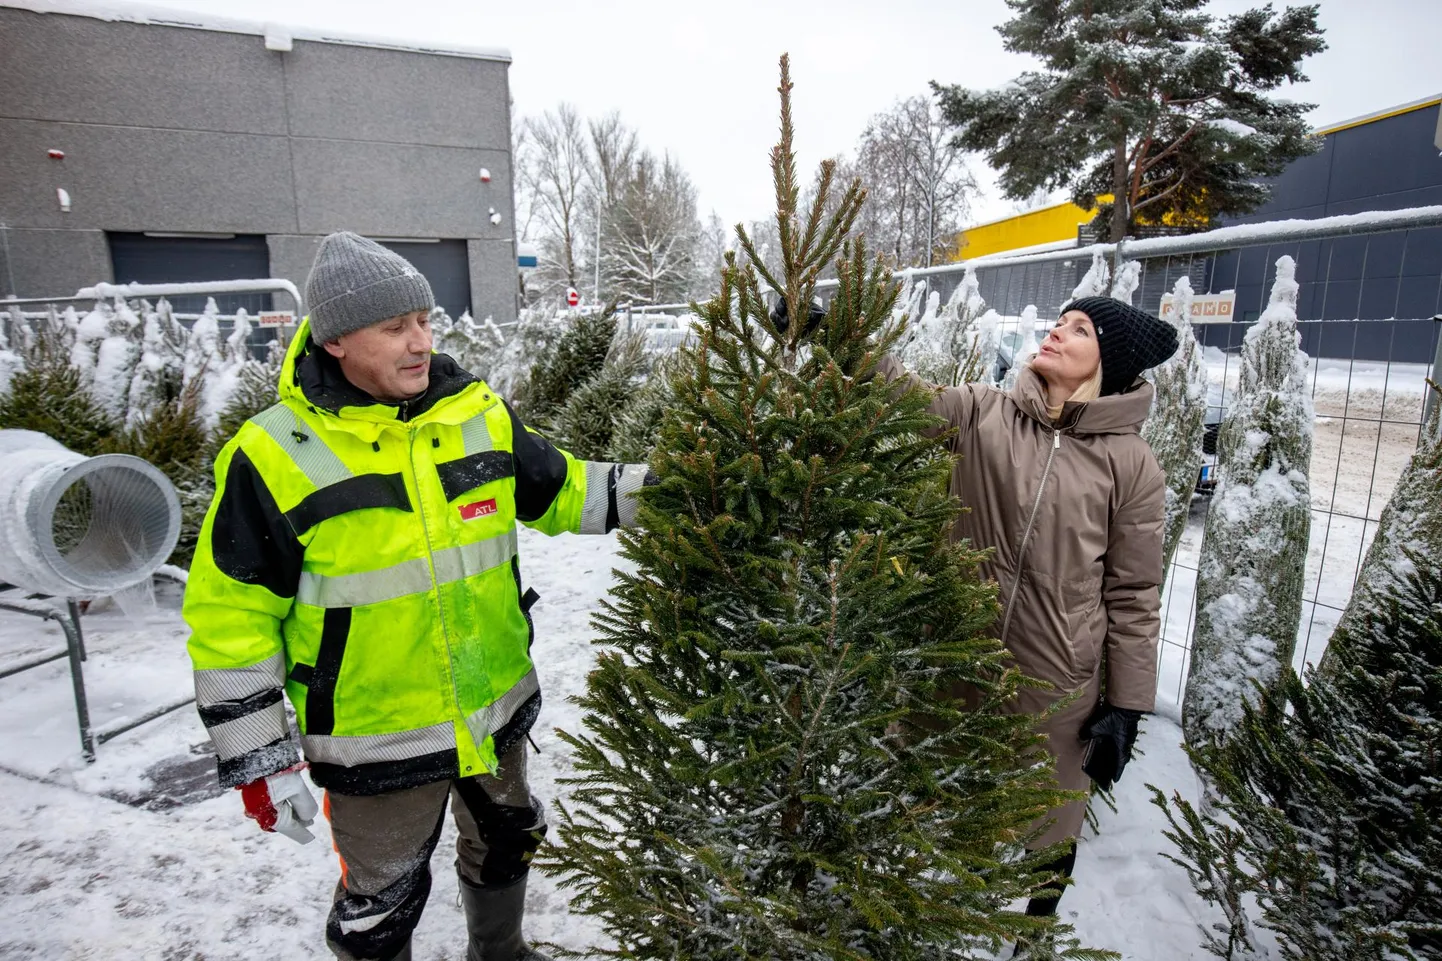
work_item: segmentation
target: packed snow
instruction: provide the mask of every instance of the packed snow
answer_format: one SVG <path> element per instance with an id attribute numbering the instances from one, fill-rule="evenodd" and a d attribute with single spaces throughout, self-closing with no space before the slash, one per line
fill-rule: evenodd
<path id="1" fill-rule="evenodd" d="M 319 842 L 304 846 L 259 831 L 244 817 L 237 792 L 218 792 L 206 736 L 193 709 L 185 708 L 102 745 L 95 765 L 82 764 L 64 660 L 0 681 L 0 837 L 0 849 L 16 853 L 0 865 L 0 958 L 179 959 L 329 958 L 322 932 L 337 868 L 323 819 L 315 825 Z M 1062 912 L 1088 944 L 1118 950 L 1128 961 L 1202 961 L 1196 925 L 1209 917 L 1181 871 L 1164 858 L 1163 815 L 1148 802 L 1147 782 L 1196 799 L 1177 724 L 1164 716 L 1145 720 L 1141 751 L 1117 788 L 1119 811 L 1100 810 L 1101 833 L 1082 842 L 1074 888 L 1062 900 Z M 531 758 L 532 788 L 552 807 L 565 797 L 569 758 L 554 729 L 580 730 L 580 711 L 568 698 L 582 691 L 594 659 L 589 619 L 612 582 L 612 568 L 623 567 L 614 538 L 563 536 L 552 539 L 521 531 L 524 575 L 539 592 L 535 654 L 547 699 L 534 735 L 541 752 Z M 89 659 L 85 666 L 93 719 L 102 726 L 189 693 L 191 684 L 177 584 L 158 582 L 153 610 L 93 609 L 84 619 Z M 431 865 L 436 884 L 415 938 L 415 958 L 425 961 L 460 958 L 465 932 L 452 869 L 454 830 L 449 822 Z M 603 941 L 595 921 L 568 913 L 566 895 L 538 870 L 530 882 L 527 930 L 531 938 L 577 949 Z M 64 647 L 58 629 L 48 622 L 0 612 L 0 667 Z"/>

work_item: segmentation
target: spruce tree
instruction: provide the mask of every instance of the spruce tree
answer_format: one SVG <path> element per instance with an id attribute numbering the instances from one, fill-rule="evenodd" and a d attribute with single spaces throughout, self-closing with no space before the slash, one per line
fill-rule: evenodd
<path id="1" fill-rule="evenodd" d="M 1165 511 L 1164 570 L 1168 569 L 1186 526 L 1191 500 L 1203 459 L 1202 445 L 1205 427 L 1207 373 L 1190 320 L 1190 308 L 1193 292 L 1188 277 L 1177 278 L 1174 291 L 1172 320 L 1179 333 L 1179 350 L 1151 373 L 1155 396 L 1151 412 L 1142 429 L 1142 437 L 1150 446 L 1166 477 Z"/>
<path id="2" fill-rule="evenodd" d="M 1331 670 L 1312 672 L 1306 685 L 1288 668 L 1281 684 L 1270 690 L 1258 689 L 1258 706 L 1246 705 L 1235 738 L 1190 749 L 1191 758 L 1218 796 L 1216 811 L 1201 815 L 1177 795 L 1169 806 L 1159 791 L 1154 799 L 1171 821 L 1176 863 L 1186 869 L 1200 895 L 1223 906 L 1229 921 L 1207 939 L 1212 952 L 1223 958 L 1243 956 L 1257 945 L 1246 909 L 1254 901 L 1260 908 L 1259 926 L 1274 932 L 1286 961 L 1388 961 L 1442 958 L 1442 722 L 1442 564 L 1435 555 L 1395 555 L 1396 572 L 1371 595 L 1376 602 L 1339 630 L 1332 640 L 1335 663 Z"/>
<path id="3" fill-rule="evenodd" d="M 737 228 L 747 267 L 729 255 L 718 296 L 701 308 L 698 344 L 683 349 L 653 466 L 660 483 L 642 490 L 638 528 L 622 534 L 623 553 L 632 562 L 596 619 L 602 649 L 582 697 L 585 731 L 561 734 L 575 752 L 575 772 L 548 867 L 563 874 L 575 910 L 598 917 L 616 947 L 595 953 L 637 959 L 933 959 L 962 955 L 1019 935 L 1060 934 L 1056 956 L 1087 957 L 1053 918 L 1031 919 L 1003 907 L 1039 880 L 1021 857 L 1033 818 L 1067 795 L 1049 788 L 1046 764 L 1016 763 L 1039 749 L 1031 718 L 999 711 L 1021 682 L 998 643 L 981 633 L 997 615 L 994 588 L 977 581 L 977 552 L 948 538 L 959 507 L 946 493 L 951 460 L 940 438 L 927 438 L 929 395 L 871 379 L 877 358 L 898 342 L 889 320 L 897 290 L 884 263 L 847 238 L 864 194 L 850 185 L 830 218 L 823 215 L 835 167 L 825 162 L 816 203 L 798 218 L 788 68 L 781 58 L 781 140 L 772 155 L 782 269 L 767 271 L 744 228 Z M 838 288 L 821 323 L 775 327 L 762 296 L 761 281 L 784 297 L 790 318 L 806 316 L 819 271 L 839 253 Z M 971 710 L 957 696 L 962 685 L 975 692 Z"/>
<path id="4" fill-rule="evenodd" d="M 575 318 L 552 349 L 546 351 L 534 363 L 528 376 L 524 393 L 513 400 L 525 422 L 539 430 L 549 430 L 571 394 L 601 371 L 614 339 L 617 325 L 613 304 L 604 310 Z"/>
<path id="5" fill-rule="evenodd" d="M 1298 287 L 1292 257 L 1280 257 L 1268 308 L 1244 337 L 1237 395 L 1221 426 L 1218 441 L 1218 484 L 1206 521 L 1197 582 L 1196 625 L 1183 707 L 1183 727 L 1188 743 L 1196 746 L 1211 738 L 1231 736 L 1255 680 L 1265 691 L 1281 682 L 1292 661 L 1303 602 L 1304 569 L 1310 530 L 1309 472 L 1314 418 L 1306 381 L 1307 356 L 1301 352 L 1296 313 Z"/>
<path id="6" fill-rule="evenodd" d="M 28 348 L 22 354 L 26 366 L 14 375 L 8 389 L 0 398 L 0 429 L 26 429 L 44 433 L 74 452 L 92 457 L 110 449 L 122 426 L 92 397 L 81 370 L 72 363 L 72 333 L 60 323 L 41 323 Z"/>
<path id="7" fill-rule="evenodd" d="M 1043 69 L 1024 72 L 1007 85 L 985 91 L 935 85 L 945 118 L 958 127 L 957 146 L 986 153 L 1008 198 L 1024 200 L 1039 190 L 1070 189 L 1073 201 L 1087 210 L 1099 203 L 1103 239 L 1118 242 L 1140 222 L 1184 224 L 1204 228 L 1219 216 L 1252 211 L 1270 195 L 1262 180 L 1321 145 L 1309 133 L 1306 115 L 1314 106 L 1271 96 L 1283 83 L 1303 81 L 1302 60 L 1325 48 L 1315 5 L 1291 7 L 1278 14 L 1268 5 L 1219 20 L 1206 12 L 1206 0 L 1007 0 L 1016 16 L 999 27 L 1006 50 L 1038 57 Z"/>
<path id="8" fill-rule="evenodd" d="M 597 461 L 607 459 L 618 423 L 639 392 L 646 365 L 643 337 L 638 333 L 618 335 L 600 371 L 570 395 L 556 417 L 551 440 L 580 459 Z"/>
<path id="9" fill-rule="evenodd" d="M 650 375 L 616 418 L 607 459 L 625 463 L 648 462 L 659 441 L 661 425 L 665 412 L 674 401 L 674 392 L 670 380 L 678 355 L 669 354 L 655 360 Z"/>

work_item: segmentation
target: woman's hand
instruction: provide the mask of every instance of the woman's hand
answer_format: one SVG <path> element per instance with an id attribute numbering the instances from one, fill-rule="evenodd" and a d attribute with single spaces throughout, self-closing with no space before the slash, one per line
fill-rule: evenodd
<path id="1" fill-rule="evenodd" d="M 1130 759 L 1138 731 L 1138 724 L 1143 712 L 1114 706 L 1104 702 L 1093 713 L 1080 731 L 1080 738 L 1089 742 L 1083 762 L 1083 770 L 1104 790 L 1109 790 L 1114 782 L 1118 780 Z"/>

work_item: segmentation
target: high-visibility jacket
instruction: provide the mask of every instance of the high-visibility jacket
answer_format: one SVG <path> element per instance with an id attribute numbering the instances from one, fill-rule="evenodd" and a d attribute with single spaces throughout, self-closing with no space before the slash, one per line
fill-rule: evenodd
<path id="1" fill-rule="evenodd" d="M 279 403 L 248 421 L 215 460 L 216 491 L 199 538 L 183 602 L 199 712 L 215 746 L 222 785 L 235 786 L 279 771 L 297 762 L 281 691 L 294 706 L 302 750 L 318 785 L 345 794 L 370 794 L 496 770 L 497 756 L 525 735 L 540 710 L 540 686 L 530 657 L 532 592 L 523 591 L 517 554 L 516 521 L 545 532 L 604 533 L 635 518 L 634 491 L 644 483 L 645 466 L 581 462 L 526 429 L 502 398 L 443 354 L 432 355 L 429 387 L 421 397 L 398 405 L 379 403 L 347 382 L 333 357 L 312 347 L 303 322 L 282 368 Z"/>

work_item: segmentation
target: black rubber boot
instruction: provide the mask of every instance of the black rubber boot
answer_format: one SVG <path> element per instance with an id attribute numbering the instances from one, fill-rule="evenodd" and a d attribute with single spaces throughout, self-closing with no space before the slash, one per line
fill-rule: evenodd
<path id="1" fill-rule="evenodd" d="M 1055 915 L 1064 890 L 1063 879 L 1070 878 L 1074 870 L 1077 853 L 1075 841 L 1064 855 L 1038 868 L 1038 872 L 1053 873 L 1059 876 L 1055 881 L 1044 886 L 1041 890 L 1054 891 L 1054 894 L 1033 896 L 1029 901 L 1025 913 L 1031 917 L 1042 917 Z M 1012 956 L 1015 960 L 1030 957 L 1030 945 L 1023 941 L 1017 943 Z"/>
<path id="2" fill-rule="evenodd" d="M 525 875 L 506 886 L 477 886 L 459 877 L 461 898 L 466 916 L 469 941 L 467 961 L 551 961 L 550 957 L 530 948 L 522 934 L 522 927 L 527 879 Z"/>

